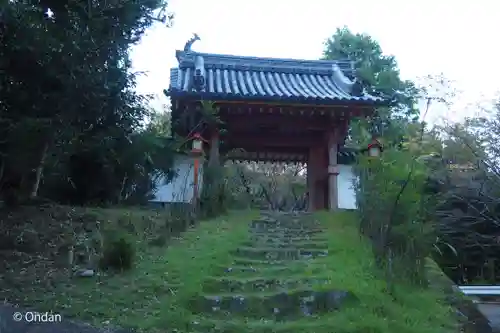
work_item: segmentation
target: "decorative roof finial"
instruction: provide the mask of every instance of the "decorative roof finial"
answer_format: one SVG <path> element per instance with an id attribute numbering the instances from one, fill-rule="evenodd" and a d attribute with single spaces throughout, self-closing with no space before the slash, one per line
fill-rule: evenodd
<path id="1" fill-rule="evenodd" d="M 190 52 L 191 50 L 192 45 L 197 41 L 201 39 L 200 38 L 196 33 L 194 33 L 192 38 L 187 41 L 185 45 L 184 50 L 186 52 Z"/>
<path id="2" fill-rule="evenodd" d="M 363 80 L 358 79 L 360 78 L 356 78 L 353 80 L 353 84 L 351 88 L 351 94 L 356 97 L 361 97 L 363 96 L 365 92 L 365 88 Z"/>

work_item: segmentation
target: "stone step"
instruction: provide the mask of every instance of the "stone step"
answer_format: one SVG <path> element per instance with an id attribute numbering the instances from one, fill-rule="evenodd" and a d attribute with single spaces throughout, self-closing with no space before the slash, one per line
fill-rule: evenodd
<path id="1" fill-rule="evenodd" d="M 267 240 L 271 241 L 290 242 L 301 242 L 306 241 L 317 242 L 321 242 L 321 241 L 325 242 L 329 239 L 324 235 L 320 234 L 314 235 L 289 235 L 271 234 L 267 234 L 263 233 L 261 234 L 252 234 L 246 239 L 251 240 L 260 241 Z"/>
<path id="2" fill-rule="evenodd" d="M 315 213 L 308 211 L 280 211 L 265 209 L 264 209 L 260 211 L 261 215 L 268 216 L 266 215 L 285 216 L 311 216 Z"/>
<path id="3" fill-rule="evenodd" d="M 324 277 L 304 277 L 304 274 L 294 276 L 293 274 L 279 277 L 264 277 L 260 276 L 246 277 L 209 277 L 204 282 L 203 291 L 208 293 L 229 292 L 233 293 L 244 292 L 251 292 L 258 291 L 262 292 L 269 291 L 284 291 L 302 288 L 311 287 L 314 285 L 319 285 L 326 284 L 330 281 Z"/>
<path id="4" fill-rule="evenodd" d="M 318 235 L 308 236 L 308 235 L 300 237 L 289 237 L 291 236 L 284 237 L 279 237 L 276 235 L 265 234 L 262 234 L 258 235 L 251 235 L 248 239 L 248 240 L 253 241 L 264 241 L 262 240 L 277 242 L 288 242 L 292 243 L 308 241 L 313 242 L 324 242 L 328 241 L 326 237 L 323 235 Z"/>
<path id="5" fill-rule="evenodd" d="M 312 216 L 308 217 L 300 216 L 269 216 L 268 218 L 277 220 L 283 223 L 307 224 L 317 224 L 319 223 L 317 219 Z"/>
<path id="6" fill-rule="evenodd" d="M 278 220 L 274 218 L 270 217 L 260 216 L 262 217 L 252 220 L 251 223 L 252 225 L 257 224 L 266 224 L 266 223 L 270 224 L 274 224 L 278 223 Z"/>
<path id="7" fill-rule="evenodd" d="M 296 275 L 307 273 L 308 275 L 313 276 L 322 274 L 325 270 L 325 265 L 327 264 L 310 266 L 308 261 L 291 261 L 271 264 L 268 263 L 264 264 L 255 264 L 242 262 L 240 263 L 236 262 L 231 265 L 225 266 L 219 266 L 217 270 L 213 273 L 222 276 L 234 276 L 249 277 L 256 276 L 265 277 L 270 276 L 275 277 Z"/>
<path id="8" fill-rule="evenodd" d="M 274 248 L 240 247 L 232 253 L 234 256 L 252 259 L 271 260 L 295 260 L 308 259 L 318 257 L 324 257 L 328 255 L 328 250 L 310 249 L 284 248 Z"/>
<path id="9" fill-rule="evenodd" d="M 323 320 L 325 316 L 318 316 L 303 318 L 293 321 L 278 321 L 266 319 L 217 318 L 201 316 L 195 316 L 188 325 L 189 332 L 196 333 L 207 333 L 211 332 L 224 333 L 286 333 L 303 333 L 326 332 L 336 333 L 338 331 L 329 327 L 332 325 L 327 321 Z"/>
<path id="10" fill-rule="evenodd" d="M 290 261 L 282 260 L 274 260 L 260 259 L 256 259 L 240 257 L 233 257 L 233 265 L 249 266 L 258 267 L 289 267 L 290 263 Z"/>
<path id="11" fill-rule="evenodd" d="M 323 229 L 320 224 L 312 223 L 304 224 L 306 223 L 286 223 L 275 221 L 272 222 L 268 221 L 252 221 L 250 224 L 250 228 L 261 229 L 278 229 L 301 230 L 312 230 Z"/>
<path id="12" fill-rule="evenodd" d="M 225 316 L 230 315 L 240 316 L 248 318 L 271 318 L 277 320 L 291 320 L 303 317 L 316 315 L 340 309 L 351 304 L 358 303 L 357 297 L 351 292 L 338 290 L 318 291 L 302 289 L 283 292 L 264 293 L 230 294 L 202 295 L 193 297 L 188 303 L 188 309 L 196 314 L 212 314 Z"/>
<path id="13" fill-rule="evenodd" d="M 290 235 L 294 235 L 299 236 L 319 234 L 324 232 L 324 229 L 316 228 L 318 229 L 312 229 L 298 228 L 294 229 L 290 228 L 282 228 L 278 227 L 263 229 L 253 228 L 249 228 L 250 233 L 255 234 L 269 234 Z"/>
<path id="14" fill-rule="evenodd" d="M 291 222 L 287 221 L 269 220 L 255 220 L 250 223 L 251 228 L 252 227 L 258 228 L 262 227 L 265 228 L 270 227 L 274 227 L 294 229 L 319 229 L 321 228 L 321 224 L 317 223 L 311 223 Z"/>
<path id="15" fill-rule="evenodd" d="M 326 238 L 326 235 L 321 231 L 313 231 L 315 232 L 303 231 L 300 232 L 296 231 L 250 231 L 249 234 L 250 237 L 267 237 L 283 239 L 294 238 L 300 239 L 309 238 Z"/>
<path id="16" fill-rule="evenodd" d="M 265 247 L 286 248 L 309 249 L 321 249 L 325 250 L 328 249 L 328 243 L 324 241 L 320 242 L 315 242 L 307 240 L 297 241 L 292 242 L 286 241 L 282 241 L 270 239 L 266 239 L 264 240 L 249 240 L 242 243 L 242 246 L 249 247 Z"/>
<path id="17" fill-rule="evenodd" d="M 258 265 L 247 265 L 235 264 L 230 266 L 219 266 L 217 271 L 219 271 L 221 276 L 233 277 L 236 276 L 244 277 L 248 278 L 254 276 L 262 277 L 263 276 L 288 276 L 296 273 L 298 274 L 303 273 L 306 268 L 306 265 L 295 265 L 292 267 L 284 264 L 280 264 L 272 266 Z M 323 270 L 315 268 L 313 272 L 320 274 Z"/>
<path id="18" fill-rule="evenodd" d="M 285 234 L 289 234 L 304 235 L 311 234 L 320 233 L 324 232 L 324 229 L 318 228 L 286 228 L 278 227 L 260 228 L 256 228 L 250 227 L 249 230 L 252 233 L 262 233 Z"/>

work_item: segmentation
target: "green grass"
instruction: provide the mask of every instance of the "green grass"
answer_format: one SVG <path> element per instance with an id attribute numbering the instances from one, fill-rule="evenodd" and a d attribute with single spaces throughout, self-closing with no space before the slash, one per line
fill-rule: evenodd
<path id="1" fill-rule="evenodd" d="M 387 291 L 387 286 L 374 262 L 370 246 L 367 241 L 361 239 L 357 231 L 355 216 L 350 213 L 319 213 L 317 215 L 326 230 L 325 234 L 330 255 L 303 263 L 288 264 L 288 272 L 278 271 L 272 266 L 267 266 L 262 262 L 247 260 L 248 264 L 253 264 L 258 272 L 242 273 L 235 270 L 229 273 L 218 270 L 219 276 L 232 277 L 236 280 L 252 279 L 260 276 L 268 278 L 277 277 L 295 277 L 326 279 L 326 283 L 311 286 L 315 290 L 344 290 L 353 292 L 359 300 L 355 305 L 346 306 L 339 310 L 309 318 L 303 318 L 288 322 L 276 322 L 269 320 L 252 319 L 253 315 L 246 317 L 239 315 L 227 316 L 219 314 L 209 315 L 198 315 L 194 317 L 198 325 L 196 332 L 253 333 L 274 333 L 278 332 L 289 333 L 295 332 L 334 333 L 438 333 L 454 331 L 456 326 L 449 306 L 444 304 L 442 292 L 410 285 L 401 282 L 395 286 L 395 293 L 392 297 Z M 245 296 L 258 303 L 255 297 L 264 297 L 273 294 L 272 290 L 268 292 L 245 292 Z M 218 296 L 230 295 L 226 292 L 218 292 Z"/>
<path id="2" fill-rule="evenodd" d="M 32 307 L 39 311 L 50 311 L 61 314 L 65 318 L 73 318 L 91 323 L 97 326 L 118 326 L 135 328 L 139 331 L 156 332 L 166 332 L 169 327 L 176 326 L 176 321 L 184 317 L 185 311 L 181 305 L 191 294 L 202 290 L 202 280 L 220 265 L 227 264 L 229 252 L 246 239 L 248 223 L 257 213 L 249 211 L 239 211 L 211 220 L 201 221 L 199 225 L 170 240 L 168 246 L 158 247 L 149 245 L 148 241 L 155 236 L 154 227 L 165 224 L 166 215 L 149 210 L 135 209 L 77 209 L 75 215 L 79 219 L 84 215 L 91 220 L 97 218 L 109 228 L 119 219 L 127 219 L 137 228 L 137 232 L 149 232 L 137 238 L 137 255 L 134 268 L 127 272 L 101 275 L 89 278 L 68 278 L 69 273 L 52 266 L 48 260 L 41 260 L 37 270 L 29 271 L 29 278 L 19 279 L 20 275 L 27 272 L 26 268 L 13 265 L 8 285 L 3 285 L 0 296 L 20 305 Z M 58 224 L 71 208 L 59 206 L 43 212 L 37 210 L 22 212 L 22 216 L 36 216 L 36 224 Z M 49 274 L 56 275 L 53 279 L 48 278 Z"/>
<path id="3" fill-rule="evenodd" d="M 238 212 L 212 220 L 204 221 L 198 226 L 184 233 L 166 249 L 148 249 L 140 254 L 141 258 L 132 272 L 118 275 L 105 279 L 98 285 L 92 280 L 82 281 L 77 285 L 73 285 L 63 293 L 67 298 L 69 312 L 83 319 L 91 319 L 97 324 L 107 321 L 126 327 L 134 327 L 141 331 L 156 332 L 163 332 L 187 315 L 181 304 L 194 293 L 201 291 L 205 276 L 210 275 L 216 266 L 229 261 L 229 252 L 245 239 L 248 223 L 254 214 Z"/>
<path id="4" fill-rule="evenodd" d="M 246 318 L 239 316 L 220 316 L 198 315 L 196 320 L 200 325 L 197 332 L 214 332 L 235 333 L 239 332 L 266 333 L 277 332 L 290 333 L 295 332 L 334 333 L 432 333 L 453 332 L 456 326 L 450 308 L 443 300 L 443 294 L 439 291 L 417 287 L 401 282 L 395 286 L 395 293 L 392 297 L 387 291 L 387 286 L 374 262 L 370 246 L 366 240 L 362 240 L 357 232 L 355 216 L 350 213 L 345 212 L 336 214 L 326 213 L 317 214 L 325 229 L 329 256 L 309 261 L 305 264 L 296 264 L 289 268 L 292 274 L 267 268 L 257 272 L 243 273 L 236 271 L 229 273 L 219 273 L 225 277 L 233 277 L 237 280 L 256 278 L 260 276 L 271 277 L 290 277 L 297 278 L 297 273 L 306 278 L 327 279 L 326 283 L 311 286 L 315 290 L 344 290 L 353 292 L 360 301 L 353 306 L 346 306 L 340 310 L 308 318 L 303 318 L 288 322 L 277 322 Z M 274 293 L 270 292 L 246 292 L 245 296 L 256 297 Z M 228 293 L 218 293 L 220 297 Z M 256 265 L 258 269 L 262 265 Z"/>
<path id="5" fill-rule="evenodd" d="M 40 311 L 50 311 L 92 322 L 97 325 L 115 325 L 135 328 L 143 332 L 194 332 L 186 327 L 196 320 L 199 332 L 242 333 L 310 332 L 315 333 L 431 333 L 451 332 L 454 326 L 449 307 L 445 304 L 440 290 L 425 289 L 401 283 L 395 286 L 395 296 L 389 295 L 381 273 L 375 266 L 370 246 L 366 240 L 362 240 L 357 232 L 355 216 L 351 213 L 319 213 L 315 216 L 320 219 L 325 231 L 321 240 L 328 248 L 329 256 L 292 264 L 286 261 L 277 266 L 270 266 L 263 261 L 255 260 L 240 260 L 235 263 L 231 253 L 248 239 L 248 224 L 258 213 L 251 211 L 238 211 L 216 219 L 202 222 L 172 241 L 168 247 L 153 247 L 144 239 L 138 239 L 139 257 L 134 268 L 130 272 L 87 278 L 71 279 L 56 285 L 48 293 L 46 288 L 33 288 L 23 295 L 22 303 L 36 305 Z M 289 322 L 276 322 L 233 316 L 218 318 L 208 315 L 195 315 L 185 307 L 193 295 L 202 295 L 207 282 L 232 278 L 241 282 L 250 282 L 257 277 L 269 278 L 310 279 L 317 278 L 328 282 L 312 286 L 317 290 L 340 290 L 351 291 L 360 300 L 353 306 L 347 306 L 337 311 Z M 148 211 L 108 210 L 89 210 L 103 219 L 117 219 L 126 215 L 133 221 L 144 221 Z M 157 215 L 146 224 L 164 223 L 164 216 Z M 254 267 L 256 272 L 243 272 L 239 269 Z M 225 270 L 229 267 L 233 268 L 230 273 Z M 254 294 L 265 296 L 264 292 Z M 255 293 L 248 290 L 245 294 Z"/>
<path id="6" fill-rule="evenodd" d="M 346 212 L 335 214 L 319 212 L 318 216 L 327 230 L 330 256 L 318 260 L 317 264 L 328 267 L 330 283 L 331 287 L 352 291 L 360 300 L 361 306 L 352 308 L 347 311 L 340 311 L 330 316 L 325 320 L 332 323 L 338 331 L 333 330 L 328 332 L 340 332 L 349 327 L 349 332 L 378 332 L 395 333 L 402 332 L 429 333 L 451 331 L 455 324 L 451 314 L 451 309 L 444 301 L 444 295 L 437 291 L 407 284 L 401 282 L 395 286 L 395 295 L 391 296 L 387 291 L 387 286 L 380 271 L 376 268 L 370 246 L 366 240 L 360 238 L 356 228 L 357 225 L 354 214 Z M 363 320 L 353 320 L 360 317 Z"/>

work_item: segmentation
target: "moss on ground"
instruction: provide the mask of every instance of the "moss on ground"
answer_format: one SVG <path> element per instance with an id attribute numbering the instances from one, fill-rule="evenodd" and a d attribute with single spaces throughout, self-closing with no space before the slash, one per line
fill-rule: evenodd
<path id="1" fill-rule="evenodd" d="M 395 286 L 395 295 L 391 296 L 387 291 L 386 284 L 375 264 L 370 245 L 366 240 L 360 238 L 357 228 L 357 222 L 354 214 L 346 212 L 335 214 L 322 213 L 317 214 L 328 232 L 329 251 L 333 254 L 326 258 L 324 264 L 329 267 L 331 284 L 340 288 L 353 291 L 360 300 L 362 306 L 339 312 L 330 317 L 328 321 L 343 322 L 351 329 L 344 332 L 379 332 L 394 333 L 404 332 L 427 333 L 450 332 L 456 329 L 456 323 L 451 309 L 446 303 L 444 294 L 439 291 L 414 286 L 400 282 Z M 355 321 L 354 318 L 363 318 Z"/>
<path id="2" fill-rule="evenodd" d="M 110 322 L 120 326 L 136 328 L 140 331 L 155 332 L 163 332 L 186 315 L 186 311 L 180 304 L 186 301 L 187 297 L 201 289 L 204 277 L 211 274 L 215 266 L 226 263 L 229 259 L 229 251 L 237 246 L 239 242 L 243 241 L 246 234 L 246 226 L 245 222 L 252 219 L 253 213 L 238 212 L 214 219 L 201 222 L 198 226 L 183 233 L 172 242 L 168 248 L 141 248 L 136 266 L 131 272 L 119 274 L 102 279 L 96 284 L 94 280 L 82 280 L 77 284 L 69 286 L 56 295 L 54 303 L 61 300 L 66 303 L 68 314 L 100 324 Z"/>
<path id="3" fill-rule="evenodd" d="M 247 222 L 256 216 L 255 212 L 239 211 L 211 220 L 207 220 L 181 234 L 175 232 L 167 236 L 164 246 L 152 246 L 151 242 L 163 234 L 172 217 L 160 211 L 145 209 L 105 209 L 53 206 L 44 208 L 26 207 L 5 217 L 3 221 L 15 225 L 19 235 L 25 230 L 37 237 L 43 237 L 40 245 L 25 252 L 9 249 L 0 249 L 0 258 L 4 266 L 0 273 L 0 298 L 12 303 L 42 311 L 50 311 L 61 314 L 65 318 L 75 318 L 89 322 L 97 326 L 119 326 L 135 328 L 139 331 L 162 332 L 174 322 L 185 315 L 185 311 L 179 304 L 186 297 L 200 288 L 203 278 L 219 265 L 226 264 L 230 251 L 243 241 L 247 231 Z M 126 232 L 135 235 L 137 253 L 134 268 L 128 272 L 108 273 L 88 278 L 71 277 L 70 271 L 57 263 L 57 249 L 63 236 L 75 230 L 84 229 L 91 233 L 95 231 L 96 221 L 108 232 Z"/>
<path id="4" fill-rule="evenodd" d="M 145 332 L 239 332 L 269 333 L 273 332 L 362 333 L 438 333 L 451 331 L 455 325 L 449 306 L 445 304 L 442 293 L 405 284 L 396 285 L 394 297 L 387 293 L 386 285 L 375 265 L 369 244 L 358 235 L 354 216 L 349 213 L 320 213 L 316 215 L 325 230 L 320 241 L 327 246 L 329 255 L 302 263 L 286 261 L 270 263 L 265 260 L 234 258 L 234 250 L 241 245 L 248 245 L 248 223 L 257 216 L 256 212 L 242 211 L 202 223 L 173 240 L 168 248 L 151 246 L 144 240 L 138 240 L 139 258 L 135 268 L 130 272 L 87 279 L 67 280 L 54 286 L 49 293 L 47 288 L 38 288 L 21 300 L 24 305 L 38 305 L 41 310 L 49 310 L 91 321 L 96 324 L 105 325 L 109 324 L 133 327 Z M 190 300 L 209 291 L 213 294 L 220 285 L 247 286 L 241 293 L 251 297 L 261 297 L 247 287 L 260 278 L 268 279 L 277 278 L 290 280 L 292 288 L 298 288 L 297 281 L 322 280 L 321 284 L 311 286 L 316 290 L 344 290 L 352 292 L 359 300 L 355 306 L 347 306 L 336 311 L 290 321 L 278 322 L 245 317 L 241 315 L 218 317 L 209 313 L 195 314 L 189 308 Z M 123 212 L 100 211 L 100 215 L 122 216 Z M 136 219 L 141 219 L 147 213 L 139 212 Z M 221 289 L 218 294 L 223 295 L 228 293 Z"/>
<path id="5" fill-rule="evenodd" d="M 355 217 L 349 213 L 332 214 L 328 213 L 316 214 L 321 221 L 325 230 L 322 238 L 327 244 L 329 255 L 304 262 L 245 259 L 234 257 L 230 265 L 221 265 L 213 276 L 197 279 L 196 292 L 183 293 L 179 296 L 180 302 L 176 303 L 185 308 L 182 312 L 174 311 L 181 316 L 170 322 L 169 327 L 175 327 L 180 332 L 218 332 L 231 333 L 242 332 L 269 333 L 274 332 L 359 333 L 363 332 L 386 333 L 412 332 L 417 333 L 437 333 L 454 331 L 456 326 L 451 309 L 444 301 L 444 296 L 441 292 L 400 283 L 396 286 L 394 295 L 389 295 L 381 273 L 376 267 L 372 255 L 370 245 L 358 236 Z M 276 321 L 269 319 L 272 315 L 259 319 L 255 313 L 238 312 L 231 314 L 198 310 L 194 315 L 186 309 L 189 305 L 184 301 L 189 294 L 199 296 L 203 294 L 200 289 L 200 283 L 204 292 L 225 299 L 235 294 L 244 296 L 248 302 L 248 310 L 261 312 L 262 299 L 281 292 L 271 287 L 265 291 L 249 290 L 248 284 L 252 285 L 259 278 L 269 281 L 279 279 L 280 287 L 291 281 L 290 294 L 296 288 L 300 289 L 297 281 L 322 281 L 311 287 L 316 291 L 335 290 L 351 291 L 360 300 L 356 304 L 343 307 L 339 310 L 301 318 L 291 321 Z M 223 288 L 237 288 L 229 292 Z M 217 284 L 222 287 L 217 293 Z M 225 261 L 232 260 L 226 256 Z"/>

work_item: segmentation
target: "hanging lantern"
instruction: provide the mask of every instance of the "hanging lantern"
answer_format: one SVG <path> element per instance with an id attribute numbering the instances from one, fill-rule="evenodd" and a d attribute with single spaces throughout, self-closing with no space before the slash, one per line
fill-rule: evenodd
<path id="1" fill-rule="evenodd" d="M 368 156 L 372 158 L 378 158 L 383 150 L 383 148 L 381 142 L 377 139 L 380 135 L 382 127 L 382 124 L 380 116 L 375 112 L 373 116 L 371 124 L 372 126 L 371 131 L 372 139 L 369 145 L 367 146 Z"/>
<path id="2" fill-rule="evenodd" d="M 198 132 L 192 135 L 192 147 L 191 152 L 194 154 L 201 154 L 203 151 L 203 142 L 205 141 Z"/>
<path id="3" fill-rule="evenodd" d="M 380 156 L 380 153 L 383 151 L 381 143 L 374 137 L 372 137 L 372 140 L 368 146 L 368 155 L 375 158 Z"/>
<path id="4" fill-rule="evenodd" d="M 192 202 L 197 208 L 199 196 L 199 182 L 200 162 L 200 158 L 203 154 L 203 143 L 207 141 L 198 133 L 195 133 L 189 138 L 192 142 L 191 154 L 194 156 L 193 167 L 193 197 Z"/>

